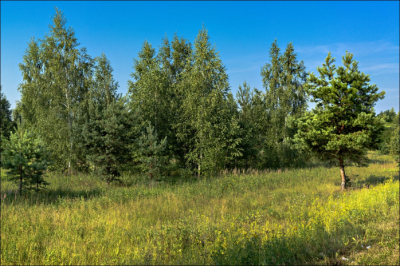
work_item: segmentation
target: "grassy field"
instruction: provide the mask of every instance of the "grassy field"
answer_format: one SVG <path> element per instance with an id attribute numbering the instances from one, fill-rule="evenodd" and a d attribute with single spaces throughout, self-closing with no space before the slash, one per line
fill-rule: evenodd
<path id="1" fill-rule="evenodd" d="M 231 172 L 215 178 L 182 181 L 175 184 L 159 184 L 152 187 L 142 184 L 135 184 L 129 187 L 115 185 L 110 187 L 90 175 L 67 176 L 50 175 L 45 179 L 52 184 L 44 192 L 27 194 L 21 198 L 15 193 L 16 186 L 6 181 L 2 181 L 1 196 L 1 264 L 58 264 L 86 265 L 103 264 L 273 264 L 286 265 L 301 264 L 358 265 L 399 264 L 399 172 L 393 159 L 370 152 L 371 164 L 368 168 L 347 167 L 347 173 L 353 182 L 353 188 L 340 193 L 340 168 L 321 166 L 285 171 L 267 171 Z M 369 189 L 364 187 L 370 183 Z"/>

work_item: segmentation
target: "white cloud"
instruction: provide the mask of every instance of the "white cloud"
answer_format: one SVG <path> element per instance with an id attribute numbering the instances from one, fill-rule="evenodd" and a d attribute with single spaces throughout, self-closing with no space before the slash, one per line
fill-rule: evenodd
<path id="1" fill-rule="evenodd" d="M 332 56 L 336 58 L 336 62 L 335 63 L 337 67 L 342 65 L 342 57 L 345 53 L 347 51 L 354 54 L 354 59 L 359 62 L 359 69 L 363 72 L 372 76 L 375 76 L 385 74 L 399 74 L 399 46 L 385 40 L 379 40 L 381 41 L 350 43 L 335 43 L 326 45 L 322 45 L 299 47 L 295 47 L 295 51 L 298 53 L 298 58 L 304 60 L 308 71 L 316 73 L 316 67 L 323 64 L 328 52 L 332 52 Z"/>
<path id="2" fill-rule="evenodd" d="M 359 68 L 361 71 L 365 72 L 369 71 L 373 73 L 370 74 L 373 75 L 388 74 L 399 73 L 399 63 L 383 63 L 379 64 L 368 64 L 365 66 L 360 65 Z"/>
<path id="3" fill-rule="evenodd" d="M 261 70 L 261 67 L 254 67 L 250 68 L 244 69 L 231 70 L 227 70 L 227 72 L 228 74 L 237 73 L 247 72 L 252 71 L 257 69 Z"/>
<path id="4" fill-rule="evenodd" d="M 330 51 L 335 58 L 339 61 L 346 51 L 352 53 L 356 56 L 364 56 L 378 53 L 385 54 L 389 53 L 394 55 L 395 54 L 399 55 L 399 46 L 385 40 L 379 40 L 381 41 L 370 42 L 348 43 L 335 43 L 327 45 L 322 45 L 299 47 L 295 47 L 295 52 L 296 50 L 299 54 L 308 55 L 315 55 L 322 54 L 327 55 Z"/>

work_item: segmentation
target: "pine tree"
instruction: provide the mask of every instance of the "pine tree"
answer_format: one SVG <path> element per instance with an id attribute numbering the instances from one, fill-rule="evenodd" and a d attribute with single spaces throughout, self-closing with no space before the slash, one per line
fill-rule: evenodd
<path id="1" fill-rule="evenodd" d="M 216 124 L 215 137 L 214 139 L 218 142 L 213 146 L 217 148 L 214 152 L 220 151 L 220 154 L 222 154 L 221 162 L 223 162 L 223 169 L 236 167 L 236 163 L 237 159 L 240 159 L 243 155 L 242 140 L 243 142 L 243 128 L 240 126 L 239 113 L 237 109 L 237 103 L 234 98 L 231 92 L 229 92 L 225 101 L 223 101 L 224 104 L 220 114 L 220 121 Z"/>
<path id="2" fill-rule="evenodd" d="M 104 52 L 101 56 L 96 58 L 93 77 L 89 91 L 86 96 L 84 103 L 79 110 L 78 115 L 73 127 L 74 137 L 73 139 L 77 144 L 76 150 L 80 152 L 80 160 L 87 169 L 90 163 L 94 173 L 106 180 L 108 186 L 112 182 L 117 180 L 125 166 L 131 159 L 131 146 L 135 138 L 131 134 L 132 129 L 136 120 L 136 113 L 131 111 L 128 107 L 127 99 L 117 94 L 118 83 L 114 81 L 113 73 L 113 69 Z"/>
<path id="3" fill-rule="evenodd" d="M 89 164 L 87 161 L 88 151 L 82 143 L 85 143 L 82 130 L 84 125 L 90 122 L 90 112 L 96 111 L 101 113 L 105 111 L 111 103 L 112 103 L 122 97 L 116 93 L 119 86 L 118 82 L 115 81 L 113 75 L 113 69 L 110 62 L 103 52 L 102 55 L 94 59 L 94 71 L 92 81 L 88 92 L 76 112 L 75 118 L 73 125 L 73 136 L 72 141 L 80 144 L 81 145 L 75 145 L 74 160 L 74 167 L 81 171 L 89 171 Z"/>
<path id="4" fill-rule="evenodd" d="M 82 118 L 86 123 L 81 123 L 81 138 L 78 143 L 80 148 L 85 151 L 86 158 L 92 165 L 95 174 L 106 180 L 108 186 L 112 182 L 117 180 L 129 160 L 131 160 L 131 153 L 130 146 L 135 140 L 130 134 L 136 120 L 135 113 L 130 111 L 127 107 L 127 100 L 123 97 L 114 100 L 105 108 L 98 103 L 94 102 L 90 103 L 89 110 L 87 116 Z"/>
<path id="5" fill-rule="evenodd" d="M 2 168 L 10 170 L 7 173 L 9 180 L 16 182 L 19 186 L 20 195 L 22 194 L 23 186 L 28 186 L 28 188 L 37 190 L 49 184 L 43 179 L 43 174 L 51 163 L 49 159 L 50 154 L 46 147 L 39 137 L 31 131 L 22 128 L 20 123 L 15 133 L 11 132 L 9 140 L 3 137 L 2 138 L 2 143 L 4 150 L 1 155 L 2 159 Z"/>
<path id="6" fill-rule="evenodd" d="M 335 59 L 329 53 L 322 67 L 317 67 L 320 78 L 311 73 L 306 84 L 306 88 L 316 105 L 313 111 L 301 118 L 299 124 L 299 130 L 295 138 L 308 147 L 322 159 L 336 161 L 340 165 L 341 181 L 341 190 L 345 189 L 349 180 L 346 176 L 345 171 L 346 164 L 353 162 L 361 166 L 368 164 L 367 149 L 377 148 L 379 141 L 379 137 L 383 129 L 383 121 L 376 117 L 373 107 L 376 102 L 384 97 L 385 92 L 377 93 L 378 89 L 375 84 L 371 85 L 369 75 L 365 75 L 358 70 L 358 63 L 353 58 L 353 54 L 347 53 L 342 58 L 343 65 L 337 69 L 334 64 Z"/>
<path id="7" fill-rule="evenodd" d="M 239 165 L 246 169 L 250 167 L 256 168 L 259 164 L 258 160 L 264 141 L 264 133 L 262 129 L 264 126 L 266 111 L 265 113 L 266 108 L 260 92 L 256 89 L 251 90 L 249 86 L 245 80 L 242 87 L 240 84 L 236 97 L 239 107 L 239 124 L 242 129 L 242 141 L 240 146 L 243 152 L 243 156 L 240 158 L 243 162 Z"/>
<path id="8" fill-rule="evenodd" d="M 143 132 L 141 137 L 138 140 L 138 145 L 139 149 L 140 159 L 142 170 L 148 178 L 150 182 L 155 181 L 162 179 L 162 171 L 164 166 L 166 162 L 166 158 L 164 154 L 167 143 L 167 137 L 158 142 L 158 136 L 154 129 L 149 122 L 146 132 Z"/>
<path id="9" fill-rule="evenodd" d="M 5 95 L 2 92 L 0 95 L 1 99 L 0 100 L 0 112 L 1 136 L 2 136 L 8 139 L 10 135 L 10 133 L 14 131 L 16 126 L 16 125 L 12 118 L 12 113 L 11 106 Z"/>
<path id="10" fill-rule="evenodd" d="M 0 96 L 1 97 L 0 102 L 0 123 L 1 127 L 0 136 L 0 153 L 4 152 L 3 151 L 3 146 L 1 142 L 1 138 L 9 139 L 10 135 L 10 133 L 15 131 L 16 123 L 13 121 L 12 116 L 12 111 L 10 108 L 11 105 L 3 93 L 1 93 Z M 1 159 L 0 161 L 0 167 L 1 165 Z M 1 92 L 1 88 L 0 86 L 0 90 Z"/>

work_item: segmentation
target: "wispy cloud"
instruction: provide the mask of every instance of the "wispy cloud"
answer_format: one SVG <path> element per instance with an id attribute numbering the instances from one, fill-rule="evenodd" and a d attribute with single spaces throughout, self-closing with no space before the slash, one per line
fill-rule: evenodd
<path id="1" fill-rule="evenodd" d="M 399 88 L 382 88 L 384 89 L 380 88 L 380 91 L 399 91 Z"/>
<path id="2" fill-rule="evenodd" d="M 383 63 L 379 64 L 369 64 L 365 66 L 360 65 L 360 70 L 364 71 L 368 71 L 373 73 L 372 75 L 388 74 L 399 73 L 399 63 Z"/>
<path id="3" fill-rule="evenodd" d="M 251 67 L 253 68 L 241 69 L 231 70 L 227 70 L 227 72 L 228 74 L 239 73 L 247 72 L 252 71 L 258 69 L 260 69 L 260 67 Z"/>
<path id="4" fill-rule="evenodd" d="M 306 46 L 302 47 L 295 47 L 295 49 L 299 54 L 308 55 L 328 54 L 328 52 L 331 52 L 333 57 L 338 57 L 343 55 L 346 50 L 358 56 L 362 56 L 374 54 L 379 53 L 399 54 L 399 46 L 385 40 L 379 40 L 381 41 L 369 42 L 347 43 L 335 43 L 327 45 Z"/>
<path id="5" fill-rule="evenodd" d="M 316 66 L 321 66 L 329 51 L 331 52 L 333 57 L 335 57 L 337 66 L 341 65 L 342 57 L 345 53 L 347 51 L 354 54 L 354 59 L 359 62 L 359 69 L 364 72 L 374 76 L 384 74 L 395 74 L 399 73 L 399 46 L 385 40 L 379 40 L 381 41 L 350 43 L 336 43 L 325 45 L 320 45 L 299 47 L 295 47 L 295 51 L 298 53 L 299 59 L 303 59 L 309 71 L 316 72 Z"/>

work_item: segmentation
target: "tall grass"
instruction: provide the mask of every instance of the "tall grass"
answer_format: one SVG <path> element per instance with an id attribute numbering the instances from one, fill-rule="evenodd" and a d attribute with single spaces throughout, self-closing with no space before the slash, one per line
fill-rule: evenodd
<path id="1" fill-rule="evenodd" d="M 13 184 L 3 181 L 1 192 L 1 264 L 8 264 L 229 264 L 395 264 L 399 264 L 399 192 L 398 169 L 390 157 L 369 153 L 373 161 L 368 168 L 347 167 L 347 172 L 356 188 L 340 193 L 340 177 L 338 168 L 317 167 L 283 171 L 228 171 L 220 177 L 190 180 L 173 184 L 160 184 L 151 187 L 137 182 L 132 187 L 116 186 L 110 187 L 91 175 L 65 176 L 50 175 L 46 179 L 52 184 L 47 190 L 39 193 L 26 193 L 23 197 L 19 197 Z M 371 185 L 369 189 L 364 188 L 367 183 Z"/>

